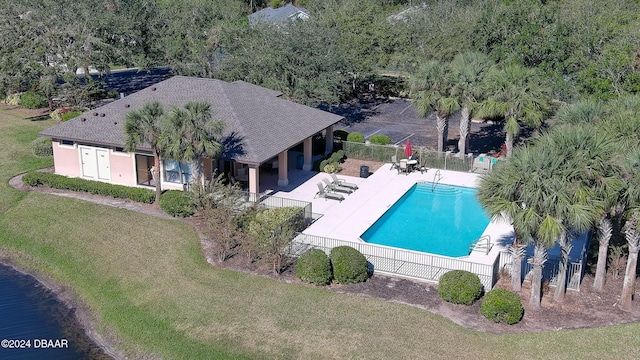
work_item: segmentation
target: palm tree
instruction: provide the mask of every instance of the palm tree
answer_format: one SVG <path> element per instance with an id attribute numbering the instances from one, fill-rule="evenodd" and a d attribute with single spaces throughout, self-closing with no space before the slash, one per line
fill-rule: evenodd
<path id="1" fill-rule="evenodd" d="M 557 234 L 550 232 L 557 227 L 551 227 L 551 222 L 540 209 L 545 207 L 544 200 L 547 193 L 543 187 L 548 185 L 548 179 L 541 178 L 545 171 L 546 161 L 541 158 L 541 150 L 530 146 L 526 146 L 519 149 L 508 162 L 496 167 L 492 173 L 483 178 L 478 193 L 479 201 L 491 217 L 495 219 L 505 219 L 513 225 L 517 239 L 523 239 L 527 242 L 535 245 L 534 256 L 528 260 L 533 266 L 531 288 L 530 306 L 534 309 L 540 308 L 540 300 L 542 277 L 542 269 L 547 259 L 546 249 L 552 246 L 562 229 L 557 230 Z M 520 278 L 521 257 L 511 261 L 516 271 L 512 272 L 512 288 L 521 289 Z M 544 225 L 547 231 L 541 233 L 540 228 Z M 523 253 L 516 249 L 519 254 Z"/>
<path id="2" fill-rule="evenodd" d="M 159 143 L 163 133 L 162 126 L 162 120 L 164 116 L 164 111 L 159 102 L 151 102 L 144 105 L 141 109 L 132 111 L 127 113 L 124 126 L 125 130 L 125 149 L 130 152 L 134 152 L 138 146 L 145 144 L 150 146 L 154 156 L 154 163 L 153 172 L 156 194 L 155 203 L 159 203 L 161 193 L 160 174 L 160 167 L 161 147 Z"/>
<path id="3" fill-rule="evenodd" d="M 182 108 L 174 108 L 166 119 L 165 123 L 166 129 L 163 135 L 161 142 L 167 151 L 166 155 L 176 160 L 188 162 L 192 164 L 194 173 L 194 180 L 202 184 L 203 166 L 202 160 L 206 156 L 212 158 L 218 156 L 222 150 L 222 145 L 220 141 L 220 137 L 224 128 L 224 124 L 222 121 L 213 119 L 211 105 L 205 102 L 189 102 Z"/>
<path id="4" fill-rule="evenodd" d="M 630 215 L 624 227 L 625 237 L 629 246 L 629 254 L 627 260 L 627 264 L 621 297 L 621 308 L 626 309 L 630 309 L 633 296 L 635 289 L 636 273 L 638 257 L 638 253 L 640 250 L 640 233 L 638 229 L 638 224 L 640 221 L 640 175 L 640 147 L 636 147 L 627 158 L 624 164 L 624 169 L 627 186 L 624 196 L 625 204 L 628 208 L 627 213 Z"/>
<path id="5" fill-rule="evenodd" d="M 593 129 L 570 128 L 554 130 L 538 139 L 532 146 L 523 147 L 514 152 L 510 161 L 496 168 L 493 173 L 484 178 L 479 191 L 479 198 L 481 203 L 492 217 L 506 217 L 511 221 L 518 236 L 525 239 L 530 237 L 535 246 L 534 255 L 529 261 L 533 266 L 530 306 L 535 309 L 540 308 L 540 287 L 542 279 L 542 269 L 547 260 L 546 250 L 558 241 L 561 245 L 562 250 L 555 301 L 562 301 L 564 297 L 568 256 L 571 246 L 570 233 L 585 231 L 593 226 L 603 212 L 604 202 L 597 198 L 598 192 L 590 187 L 592 185 L 584 169 L 592 164 L 581 165 L 583 158 L 591 158 L 581 153 L 591 144 L 586 140 L 595 138 Z M 595 177 L 600 177 L 603 173 L 596 168 L 593 172 Z"/>
<path id="6" fill-rule="evenodd" d="M 522 178 L 519 173 L 514 171 L 519 164 L 514 164 L 514 166 L 512 161 L 509 167 L 502 164 L 496 166 L 491 174 L 483 178 L 477 193 L 478 200 L 490 217 L 495 221 L 506 221 L 513 226 L 515 233 L 514 243 L 509 248 L 512 258 L 510 272 L 512 290 L 517 292 L 521 291 L 522 259 L 525 253 L 525 244 L 533 242 L 523 215 L 526 210 L 518 195 Z"/>
<path id="7" fill-rule="evenodd" d="M 438 61 L 430 61 L 423 64 L 418 70 L 410 79 L 410 90 L 413 97 L 413 104 L 416 111 L 421 117 L 426 117 L 435 111 L 437 119 L 438 143 L 437 148 L 440 155 L 444 150 L 444 144 L 447 138 L 448 126 L 448 116 L 460 109 L 460 104 L 456 97 L 452 96 L 451 75 L 451 71 L 448 65 Z"/>
<path id="8" fill-rule="evenodd" d="M 546 93 L 550 90 L 542 81 L 536 70 L 513 64 L 505 67 L 494 67 L 489 70 L 485 78 L 485 91 L 489 97 L 480 105 L 479 114 L 484 117 L 504 117 L 506 138 L 505 142 L 508 158 L 512 152 L 514 139 L 519 135 L 521 129 L 521 123 L 536 129 L 540 127 L 545 119 L 551 112 L 550 96 Z"/>
<path id="9" fill-rule="evenodd" d="M 638 254 L 640 250 L 640 232 L 638 229 L 638 223 L 640 220 L 640 214 L 636 212 L 631 219 L 626 222 L 624 230 L 626 239 L 629 246 L 629 252 L 620 302 L 620 307 L 625 310 L 631 310 L 633 296 L 635 292 L 636 272 L 638 258 Z"/>
<path id="10" fill-rule="evenodd" d="M 597 224 L 600 228 L 599 233 L 607 235 L 608 215 L 620 200 L 625 184 L 620 178 L 620 169 L 612 155 L 615 151 L 615 143 L 613 139 L 594 126 L 589 124 L 580 126 L 558 126 L 537 141 L 535 145 L 549 151 L 549 155 L 563 160 L 562 167 L 549 168 L 549 173 L 560 182 L 562 189 L 557 190 L 561 193 L 554 201 L 547 205 L 547 211 L 564 224 L 570 232 L 563 233 L 558 240 L 561 247 L 561 257 L 560 268 L 554 299 L 561 302 L 564 298 L 568 254 L 571 249 L 571 242 L 567 236 L 575 232 L 580 233 L 587 231 Z M 606 265 L 606 250 L 608 245 L 604 245 L 605 254 L 601 256 Z M 604 235 L 599 241 L 608 243 L 608 238 Z"/>
<path id="11" fill-rule="evenodd" d="M 612 165 L 622 163 L 626 170 L 616 168 L 612 170 L 617 180 L 624 179 L 628 182 L 636 178 L 637 169 L 633 169 L 633 156 L 625 158 L 615 155 L 621 153 L 616 149 L 633 148 L 640 145 L 640 97 L 636 95 L 622 97 L 603 106 L 593 101 L 587 101 L 576 104 L 576 110 L 570 111 L 559 111 L 559 113 L 572 112 L 573 116 L 568 116 L 564 118 L 578 118 L 584 121 L 591 118 L 591 122 L 596 123 L 596 126 L 616 140 L 615 147 L 604 153 L 611 158 L 606 163 Z M 611 214 L 620 215 L 627 206 L 626 202 L 635 198 L 640 200 L 640 195 L 634 195 L 633 191 L 638 187 L 626 185 L 626 193 L 622 199 L 620 191 L 624 190 L 625 184 L 617 184 L 616 189 L 612 189 L 612 184 L 608 187 L 597 187 L 608 192 L 614 197 L 609 199 L 611 207 L 610 211 L 602 215 L 599 225 L 598 232 L 599 247 L 597 264 L 593 287 L 596 291 L 603 291 L 605 282 L 607 255 L 609 243 L 612 236 L 613 228 Z"/>
<path id="12" fill-rule="evenodd" d="M 462 157 L 466 153 L 471 122 L 470 123 L 471 114 L 476 104 L 483 96 L 481 86 L 484 75 L 491 65 L 489 57 L 481 53 L 468 52 L 459 55 L 454 58 L 450 65 L 453 72 L 453 85 L 452 94 L 458 98 L 458 102 L 462 104 L 460 124 L 460 138 L 458 144 L 459 153 Z"/>

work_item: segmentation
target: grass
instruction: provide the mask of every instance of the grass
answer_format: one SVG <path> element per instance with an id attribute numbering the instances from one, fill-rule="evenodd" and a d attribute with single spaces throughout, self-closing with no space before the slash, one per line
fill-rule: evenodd
<path id="1" fill-rule="evenodd" d="M 29 145 L 40 130 L 53 125 L 52 121 L 28 122 L 16 112 L 0 108 L 0 138 L 5 146 L 0 158 L 0 252 L 31 271 L 56 280 L 73 288 L 79 299 L 90 308 L 99 331 L 116 335 L 119 340 L 118 349 L 132 359 L 151 353 L 165 359 L 223 359 L 248 358 L 252 359 L 401 358 L 473 358 L 477 359 L 510 358 L 534 359 L 545 358 L 634 358 L 640 349 L 637 339 L 640 323 L 593 329 L 514 335 L 493 335 L 468 330 L 442 317 L 414 307 L 272 280 L 215 268 L 207 264 L 202 257 L 197 236 L 190 227 L 179 221 L 159 219 L 129 211 L 36 192 L 23 193 L 8 186 L 7 180 L 16 174 L 51 164 L 51 159 L 39 159 L 30 155 Z"/>

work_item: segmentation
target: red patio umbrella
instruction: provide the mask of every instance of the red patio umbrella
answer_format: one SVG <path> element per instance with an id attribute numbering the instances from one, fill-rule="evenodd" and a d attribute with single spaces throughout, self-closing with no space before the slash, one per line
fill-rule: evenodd
<path id="1" fill-rule="evenodd" d="M 409 139 L 407 139 L 406 146 L 404 152 L 404 156 L 408 158 L 409 158 L 412 156 L 413 152 L 411 144 Z"/>

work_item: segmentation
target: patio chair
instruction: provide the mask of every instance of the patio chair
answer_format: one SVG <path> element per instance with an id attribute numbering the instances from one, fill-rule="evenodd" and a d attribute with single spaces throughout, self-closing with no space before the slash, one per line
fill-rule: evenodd
<path id="1" fill-rule="evenodd" d="M 404 172 L 406 176 L 409 172 L 409 167 L 406 159 L 401 159 L 403 160 L 400 160 L 398 168 L 398 174 L 402 173 L 403 172 Z"/>
<path id="2" fill-rule="evenodd" d="M 333 181 L 333 184 L 343 186 L 349 188 L 350 188 L 355 191 L 356 189 L 357 191 L 358 187 L 356 184 L 347 182 L 343 179 L 339 179 L 335 174 L 331 173 L 330 175 Z"/>
<path id="3" fill-rule="evenodd" d="M 390 170 L 397 169 L 399 169 L 399 164 L 397 160 L 397 156 L 396 155 L 392 155 L 391 158 L 391 166 Z"/>
<path id="4" fill-rule="evenodd" d="M 318 188 L 319 190 L 314 197 L 321 197 L 321 198 L 337 200 L 340 202 L 345 199 L 344 198 L 341 194 L 333 193 L 328 191 L 323 187 L 322 183 L 317 183 Z"/>
<path id="5" fill-rule="evenodd" d="M 350 194 L 354 191 L 353 189 L 343 186 L 337 185 L 333 183 L 329 180 L 329 179 L 325 178 L 323 180 L 326 185 L 326 188 L 330 189 L 332 191 L 336 192 L 340 192 Z"/>

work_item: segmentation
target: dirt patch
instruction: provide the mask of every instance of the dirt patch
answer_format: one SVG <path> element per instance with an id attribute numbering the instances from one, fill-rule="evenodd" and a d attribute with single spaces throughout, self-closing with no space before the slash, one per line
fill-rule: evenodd
<path id="1" fill-rule="evenodd" d="M 360 177 L 360 166 L 369 166 L 369 172 L 372 173 L 374 172 L 384 165 L 384 163 L 375 161 L 363 160 L 347 158 L 345 162 L 340 165 L 341 171 L 340 169 L 339 174 L 347 176 Z"/>
<path id="2" fill-rule="evenodd" d="M 496 324 L 484 318 L 479 312 L 480 300 L 470 306 L 456 305 L 445 302 L 438 297 L 436 284 L 398 277 L 375 274 L 364 283 L 347 285 L 334 284 L 324 288 L 332 291 L 370 297 L 417 307 L 448 318 L 458 324 L 467 328 L 490 333 L 521 333 L 597 327 L 640 321 L 640 294 L 636 291 L 635 300 L 631 311 L 623 311 L 618 306 L 623 279 L 609 277 L 603 292 L 592 291 L 593 276 L 585 275 L 580 292 L 568 291 L 564 303 L 553 302 L 553 289 L 543 288 L 542 309 L 538 311 L 531 310 L 528 306 L 530 287 L 526 281 L 519 295 L 525 308 L 525 315 L 521 322 L 514 325 Z M 182 220 L 193 226 L 201 237 L 202 251 L 208 262 L 213 266 L 271 278 L 290 283 L 301 283 L 296 277 L 292 266 L 277 277 L 272 272 L 270 266 L 262 266 L 250 262 L 240 253 L 228 260 L 220 263 L 211 251 L 216 238 L 207 239 L 203 236 L 204 224 L 201 218 L 195 216 Z M 18 176 L 9 182 L 18 189 L 49 192 L 58 195 L 78 198 L 111 206 L 123 208 L 165 218 L 170 217 L 154 205 L 136 203 L 99 196 L 69 191 L 49 189 L 45 187 L 31 188 L 23 184 Z M 359 176 L 359 165 L 369 165 L 372 172 L 378 169 L 383 163 L 346 160 L 340 173 L 344 175 Z M 496 287 L 509 288 L 509 278 L 499 279 Z"/>

